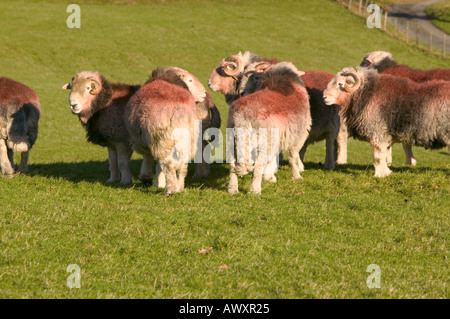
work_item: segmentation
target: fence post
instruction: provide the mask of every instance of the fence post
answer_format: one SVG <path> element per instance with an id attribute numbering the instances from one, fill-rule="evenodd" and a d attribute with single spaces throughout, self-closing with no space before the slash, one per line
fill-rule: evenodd
<path id="1" fill-rule="evenodd" d="M 419 27 L 420 29 L 419 24 L 417 24 L 416 29 L 416 45 L 420 44 L 419 43 Z"/>
<path id="2" fill-rule="evenodd" d="M 359 11 L 358 12 L 361 17 L 362 7 L 362 0 L 359 0 Z"/>
<path id="3" fill-rule="evenodd" d="M 384 16 L 384 30 L 387 31 L 387 23 L 388 13 L 389 12 L 385 11 Z"/>
<path id="4" fill-rule="evenodd" d="M 351 10 L 351 8 L 352 0 L 350 0 L 348 5 L 348 9 Z"/>
<path id="5" fill-rule="evenodd" d="M 447 57 L 446 56 L 446 34 L 443 34 L 443 58 Z"/>
<path id="6" fill-rule="evenodd" d="M 430 53 L 431 51 L 432 53 L 432 34 L 430 31 L 429 36 Z"/>
<path id="7" fill-rule="evenodd" d="M 408 42 L 409 28 L 409 21 L 407 21 L 406 28 L 405 41 Z"/>

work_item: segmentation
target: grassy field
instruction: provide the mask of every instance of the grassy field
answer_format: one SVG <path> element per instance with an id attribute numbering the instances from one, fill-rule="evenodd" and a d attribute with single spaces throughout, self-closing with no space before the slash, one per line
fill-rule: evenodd
<path id="1" fill-rule="evenodd" d="M 186 192 L 166 197 L 163 190 L 146 187 L 136 179 L 131 187 L 104 184 L 109 176 L 106 149 L 87 143 L 79 120 L 68 109 L 68 92 L 60 88 L 81 70 L 98 70 L 112 81 L 142 84 L 156 66 L 174 65 L 191 71 L 206 85 L 210 73 L 222 58 L 244 50 L 293 62 L 302 70 L 321 70 L 335 73 L 344 67 L 358 65 L 369 51 L 389 50 L 397 61 L 419 68 L 449 67 L 449 62 L 427 54 L 366 26 L 365 22 L 334 2 L 325 0 L 281 1 L 274 6 L 274 1 L 197 1 L 116 1 L 114 5 L 101 1 L 77 1 L 81 8 L 81 29 L 69 29 L 66 25 L 68 1 L 0 1 L 0 55 L 1 75 L 23 82 L 35 90 L 41 99 L 42 109 L 38 139 L 30 155 L 30 174 L 0 180 L 0 298 L 449 298 L 449 158 L 447 150 L 431 151 L 413 148 L 419 165 L 413 168 L 405 165 L 402 146 L 394 145 L 392 175 L 384 179 L 373 178 L 372 153 L 368 143 L 349 140 L 349 164 L 324 172 L 325 145 L 322 141 L 308 148 L 302 180 L 292 181 L 286 160 L 277 174 L 277 184 L 264 183 L 261 197 L 248 194 L 251 176 L 240 179 L 241 194 L 232 196 L 227 193 L 228 164 L 213 164 L 210 178 L 197 182 L 188 177 Z M 66 270 L 71 263 L 81 267 L 81 289 L 69 289 L 65 282 L 70 274 Z M 373 263 L 381 268 L 381 287 L 369 289 L 366 283 L 369 274 L 366 270 Z M 228 108 L 221 93 L 211 93 L 225 124 Z M 134 154 L 131 170 L 137 178 L 141 158 Z"/>
<path id="2" fill-rule="evenodd" d="M 436 3 L 427 7 L 425 11 L 432 21 L 433 24 L 438 28 L 442 30 L 448 34 L 450 34 L 450 1 L 448 0 L 442 2 Z"/>

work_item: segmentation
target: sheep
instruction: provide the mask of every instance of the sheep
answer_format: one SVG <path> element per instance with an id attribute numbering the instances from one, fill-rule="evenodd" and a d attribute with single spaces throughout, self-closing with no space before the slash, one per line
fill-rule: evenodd
<path id="1" fill-rule="evenodd" d="M 299 156 L 299 152 L 308 137 L 308 132 L 311 128 L 311 120 L 308 94 L 301 79 L 302 72 L 289 62 L 281 62 L 273 66 L 264 75 L 260 82 L 260 87 L 255 92 L 235 100 L 231 105 L 228 118 L 227 131 L 233 129 L 234 135 L 231 139 L 227 135 L 227 150 L 238 150 L 241 146 L 233 144 L 239 139 L 239 129 L 247 130 L 252 129 L 256 130 L 257 139 L 261 139 L 256 147 L 256 159 L 254 164 L 250 165 L 253 170 L 253 177 L 250 192 L 256 194 L 261 194 L 261 181 L 263 171 L 268 168 L 273 168 L 274 159 L 280 151 L 288 151 L 293 180 L 301 178 L 300 173 L 303 169 L 303 164 Z M 250 154 L 247 143 L 244 144 L 245 153 L 243 161 L 239 161 L 236 152 L 232 151 L 229 157 L 230 167 L 230 178 L 228 192 L 232 194 L 238 193 L 238 176 L 244 175 L 250 171 L 247 159 Z M 267 129 L 266 141 L 259 129 Z M 273 136 L 273 129 L 278 130 L 278 136 Z M 268 158 L 264 156 L 270 151 Z"/>
<path id="2" fill-rule="evenodd" d="M 450 82 L 437 80 L 420 83 L 415 82 L 407 78 L 397 77 L 386 74 L 380 74 L 375 70 L 362 67 L 346 68 L 336 74 L 323 93 L 324 100 L 327 105 L 337 104 L 342 107 L 350 135 L 358 139 L 370 142 L 374 153 L 374 159 L 375 177 L 387 177 L 391 172 L 387 164 L 389 149 L 393 143 L 399 142 L 431 149 L 436 149 L 450 145 Z"/>
<path id="3" fill-rule="evenodd" d="M 245 69 L 245 67 L 252 63 L 259 62 L 267 62 L 272 64 L 279 62 L 275 59 L 262 58 L 255 54 L 248 51 L 245 51 L 243 55 L 240 51 L 237 55 L 232 55 L 222 60 L 216 68 L 212 72 L 208 80 L 208 86 L 213 91 L 220 91 L 225 96 L 226 102 L 229 106 L 234 101 L 240 97 L 239 88 L 239 81 Z"/>
<path id="4" fill-rule="evenodd" d="M 450 81 L 450 69 L 427 69 L 429 70 L 414 69 L 406 65 L 398 64 L 393 58 L 391 52 L 381 51 L 375 51 L 367 54 L 359 66 L 375 69 L 380 73 L 409 78 L 410 79 L 416 82 L 423 82 L 433 80 L 441 80 Z"/>
<path id="5" fill-rule="evenodd" d="M 343 164 L 347 163 L 347 130 L 345 122 L 340 113 L 340 109 L 338 105 L 328 106 L 328 111 L 323 99 L 323 92 L 329 82 L 333 77 L 333 74 L 321 71 L 305 71 L 305 75 L 301 76 L 310 97 L 310 102 L 312 122 L 311 131 L 309 136 L 304 146 L 300 152 L 301 159 L 303 160 L 307 146 L 321 140 L 325 139 L 326 143 L 326 155 L 324 169 L 334 169 L 336 164 Z"/>
<path id="6" fill-rule="evenodd" d="M 342 157 L 346 156 L 346 141 L 347 135 L 344 125 L 340 130 L 339 108 L 336 106 L 331 108 L 324 105 L 322 98 L 322 92 L 334 74 L 318 71 L 306 71 L 302 77 L 306 88 L 310 97 L 312 124 L 311 131 L 307 141 L 299 153 L 303 162 L 307 146 L 317 141 L 326 139 L 326 155 L 324 168 L 329 169 L 335 169 L 336 157 L 340 160 L 336 163 L 345 163 L 347 159 L 341 160 Z M 261 58 L 255 54 L 246 51 L 244 54 L 240 53 L 231 56 L 222 60 L 218 66 L 212 71 L 208 83 L 211 90 L 216 91 L 220 91 L 225 97 L 226 101 L 229 105 L 243 94 L 243 89 L 247 83 L 244 75 L 252 75 L 254 70 L 248 68 L 251 64 L 253 69 L 257 64 L 264 65 L 272 65 L 279 62 L 275 59 Z M 263 177 L 270 180 L 275 178 L 272 176 Z M 243 79 L 246 84 L 240 84 Z M 335 149 L 339 149 L 337 155 Z"/>
<path id="7" fill-rule="evenodd" d="M 450 81 L 450 69 L 427 69 L 429 70 L 414 69 L 406 65 L 398 64 L 393 58 L 391 52 L 381 51 L 373 51 L 366 55 L 360 65 L 360 66 L 374 69 L 381 73 L 408 78 L 416 82 L 423 82 L 433 80 L 443 80 Z M 403 143 L 403 147 L 406 157 L 406 164 L 415 166 L 417 162 L 413 155 L 411 146 Z M 448 149 L 449 153 L 450 149 Z"/>
<path id="8" fill-rule="evenodd" d="M 28 173 L 28 159 L 30 150 L 33 146 L 38 136 L 38 122 L 40 117 L 41 109 L 39 98 L 32 89 L 21 83 L 5 77 L 0 77 L 0 163 L 2 171 L 2 176 L 9 178 L 14 177 L 14 152 L 21 152 L 21 157 L 18 169 L 20 173 Z"/>
<path id="9" fill-rule="evenodd" d="M 188 162 L 187 153 L 194 154 L 198 151 L 197 142 L 200 134 L 210 127 L 220 128 L 220 113 L 212 101 L 210 94 L 206 92 L 200 81 L 187 71 L 179 68 L 170 67 L 154 69 L 151 77 L 130 100 L 125 115 L 126 126 L 133 140 L 133 148 L 144 156 L 144 161 L 151 164 L 154 158 L 158 160 L 155 186 L 165 188 L 167 196 L 184 190 L 184 180 L 187 174 Z M 209 175 L 209 166 L 202 157 L 202 163 L 197 163 L 194 177 L 203 177 Z M 177 129 L 186 129 L 190 136 L 176 136 Z M 202 126 L 201 132 L 195 126 L 201 122 Z"/>
<path id="10" fill-rule="evenodd" d="M 119 83 L 110 83 L 104 76 L 97 72 L 89 71 L 82 71 L 74 76 L 71 81 L 61 88 L 70 90 L 69 97 L 69 102 L 72 113 L 78 115 L 80 121 L 86 132 L 87 140 L 92 143 L 108 148 L 108 156 L 110 176 L 106 183 L 114 183 L 120 181 L 121 184 L 126 185 L 132 183 L 132 175 L 129 166 L 130 159 L 133 152 L 131 138 L 125 126 L 123 116 L 128 101 L 133 94 L 139 89 L 140 85 L 130 85 Z M 142 170 L 139 178 L 145 183 L 149 177 Z"/>
<path id="11" fill-rule="evenodd" d="M 300 151 L 300 157 L 302 162 L 308 145 L 324 139 L 326 140 L 326 148 L 325 169 L 334 169 L 336 163 L 335 156 L 336 158 L 335 150 L 336 140 L 340 127 L 339 106 L 335 105 L 331 107 L 325 104 L 322 97 L 323 91 L 330 80 L 332 79 L 333 75 L 329 73 L 320 71 L 306 71 L 301 77 L 310 99 L 310 107 L 312 122 L 311 129 L 309 133 L 308 138 Z M 256 62 L 250 64 L 246 67 L 239 84 L 239 92 L 241 96 L 247 95 L 254 92 L 257 88 L 264 70 L 268 70 L 274 65 L 267 62 Z"/>

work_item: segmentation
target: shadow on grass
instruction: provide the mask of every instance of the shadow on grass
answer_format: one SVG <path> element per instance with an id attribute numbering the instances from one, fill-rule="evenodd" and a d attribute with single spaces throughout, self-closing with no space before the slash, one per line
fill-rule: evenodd
<path id="1" fill-rule="evenodd" d="M 93 183 L 100 183 L 113 188 L 128 188 L 132 187 L 137 189 L 146 190 L 151 190 L 152 193 L 165 193 L 165 190 L 152 187 L 150 183 L 144 183 L 137 178 L 142 161 L 141 159 L 130 160 L 130 169 L 134 178 L 132 185 L 123 185 L 118 182 L 117 183 L 107 184 L 106 181 L 109 177 L 109 166 L 108 161 L 68 162 L 63 162 L 40 164 L 30 164 L 28 176 L 40 176 L 48 178 L 55 178 L 62 179 L 74 183 L 84 182 Z M 211 174 L 208 178 L 194 180 L 192 176 L 194 172 L 194 164 L 189 164 L 188 175 L 185 181 L 185 188 L 196 188 L 203 189 L 208 188 L 222 190 L 227 188 L 226 182 L 229 171 L 227 164 L 217 164 L 213 163 L 210 168 Z"/>
<path id="2" fill-rule="evenodd" d="M 109 177 L 109 168 L 108 161 L 96 161 L 69 163 L 65 162 L 42 164 L 30 164 L 28 176 L 40 176 L 50 178 L 58 178 L 66 180 L 73 183 L 85 182 L 92 183 L 98 183 L 115 188 L 133 188 L 148 193 L 161 194 L 165 194 L 165 189 L 151 187 L 151 184 L 144 183 L 137 178 L 141 163 L 141 159 L 136 159 L 130 161 L 130 169 L 134 177 L 134 182 L 130 185 L 121 185 L 120 183 L 106 184 L 106 181 Z M 185 183 L 185 188 L 198 189 L 210 189 L 222 191 L 227 191 L 229 178 L 229 165 L 225 163 L 221 164 L 215 163 L 211 164 L 210 173 L 209 177 L 201 179 L 193 179 L 192 176 L 194 172 L 194 163 L 189 164 L 188 174 Z M 355 176 L 361 174 L 362 171 L 368 171 L 372 176 L 374 171 L 373 164 L 369 163 L 367 164 L 349 164 L 337 165 L 334 171 Z M 416 167 L 406 166 L 401 167 L 391 166 L 390 168 L 394 173 L 398 173 L 410 171 L 421 173 L 432 171 L 439 171 L 448 174 L 450 170 L 445 168 Z M 305 162 L 305 171 L 314 170 L 323 170 L 323 164 L 315 162 Z M 289 165 L 287 160 L 282 160 L 279 166 L 287 166 Z"/>
<path id="3" fill-rule="evenodd" d="M 336 165 L 335 171 L 353 175 L 358 175 L 362 171 L 368 171 L 372 174 L 374 174 L 374 168 L 373 164 L 343 164 L 341 165 Z M 445 168 L 441 168 L 422 166 L 416 167 L 418 166 L 389 166 L 390 170 L 395 173 L 408 172 L 408 171 L 418 173 L 423 173 L 431 171 L 442 172 L 448 174 L 450 170 Z M 305 164 L 305 169 L 308 169 L 308 167 L 313 168 L 313 167 Z M 319 164 L 313 164 L 316 166 Z"/>

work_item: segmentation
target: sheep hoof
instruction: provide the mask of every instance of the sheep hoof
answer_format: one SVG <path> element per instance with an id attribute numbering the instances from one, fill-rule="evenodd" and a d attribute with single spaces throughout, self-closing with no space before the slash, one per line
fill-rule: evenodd
<path id="1" fill-rule="evenodd" d="M 298 176 L 294 176 L 293 175 L 292 180 L 297 180 L 302 179 L 304 178 L 300 175 Z"/>
<path id="2" fill-rule="evenodd" d="M 325 163 L 324 169 L 328 170 L 332 170 L 335 169 L 335 164 L 329 163 Z"/>
<path id="3" fill-rule="evenodd" d="M 388 176 L 392 173 L 391 172 L 388 168 L 387 170 L 380 171 L 376 171 L 374 175 L 374 177 L 383 178 Z"/>
<path id="4" fill-rule="evenodd" d="M 24 174 L 28 173 L 28 168 L 23 168 L 19 167 L 18 172 L 22 173 L 26 173 Z"/>
<path id="5" fill-rule="evenodd" d="M 250 191 L 251 193 L 257 195 L 261 195 L 261 189 L 255 189 L 251 188 Z"/>
<path id="6" fill-rule="evenodd" d="M 141 182 L 145 185 L 147 186 L 152 185 L 153 181 L 153 179 L 151 178 L 140 178 Z"/>
<path id="7" fill-rule="evenodd" d="M 13 173 L 5 173 L 1 175 L 6 178 L 11 179 L 15 176 L 14 175 Z"/>
<path id="8" fill-rule="evenodd" d="M 196 180 L 208 177 L 209 175 L 209 173 L 208 172 L 204 172 L 202 173 L 195 173 L 192 178 L 195 180 Z"/>
<path id="9" fill-rule="evenodd" d="M 132 177 L 130 176 L 126 176 L 128 177 L 122 177 L 120 181 L 121 184 L 124 185 L 128 185 L 132 183 Z"/>
<path id="10" fill-rule="evenodd" d="M 228 191 L 228 193 L 234 195 L 234 194 L 238 194 L 239 192 L 240 191 L 236 188 L 229 188 Z"/>
<path id="11" fill-rule="evenodd" d="M 178 192 L 176 191 L 167 189 L 165 195 L 168 196 L 172 196 L 176 193 Z"/>
<path id="12" fill-rule="evenodd" d="M 416 159 L 412 158 L 411 159 L 409 162 L 407 159 L 406 163 L 407 165 L 416 166 L 417 164 L 417 163 Z"/>
<path id="13" fill-rule="evenodd" d="M 272 174 L 270 175 L 263 175 L 263 177 L 264 181 L 268 181 L 274 183 L 278 182 L 277 181 L 277 178 Z"/>

